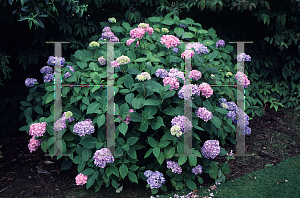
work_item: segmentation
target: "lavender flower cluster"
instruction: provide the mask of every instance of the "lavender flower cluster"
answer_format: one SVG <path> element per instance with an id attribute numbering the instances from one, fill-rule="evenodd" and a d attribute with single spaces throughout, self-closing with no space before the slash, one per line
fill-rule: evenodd
<path id="1" fill-rule="evenodd" d="M 194 99 L 192 96 L 193 95 L 199 96 L 200 94 L 200 90 L 198 86 L 193 84 L 189 84 L 191 85 L 184 85 L 181 89 L 178 94 L 178 97 L 182 99 L 184 98 L 186 100 L 190 100 L 191 98 Z"/>
<path id="2" fill-rule="evenodd" d="M 199 165 L 193 168 L 192 169 L 192 173 L 196 175 L 199 174 L 203 173 L 202 172 L 202 167 L 203 166 Z"/>
<path id="3" fill-rule="evenodd" d="M 95 129 L 93 124 L 92 123 L 91 119 L 85 119 L 84 121 L 78 122 L 78 123 L 74 125 L 73 132 L 78 134 L 80 136 L 85 136 L 86 134 L 91 135 L 89 134 L 94 133 Z"/>
<path id="4" fill-rule="evenodd" d="M 218 40 L 216 43 L 216 48 L 220 47 L 224 47 L 225 45 L 225 41 L 223 40 Z"/>
<path id="5" fill-rule="evenodd" d="M 206 122 L 212 118 L 213 116 L 212 112 L 208 111 L 205 107 L 199 107 L 198 110 L 195 111 L 196 116 L 202 119 Z"/>
<path id="6" fill-rule="evenodd" d="M 67 128 L 66 124 L 66 120 L 68 120 L 68 122 L 71 122 L 75 120 L 75 118 L 71 117 L 72 115 L 72 112 L 67 111 L 69 112 L 64 112 L 63 116 L 54 123 L 53 131 L 54 129 L 54 131 L 58 131 L 65 130 Z M 71 113 L 71 116 L 68 115 L 70 115 L 70 114 Z"/>
<path id="7" fill-rule="evenodd" d="M 109 42 L 119 42 L 119 39 L 115 36 L 113 32 L 112 33 L 110 27 L 104 27 L 102 31 L 102 37 L 98 40 L 105 39 L 109 40 Z"/>
<path id="8" fill-rule="evenodd" d="M 112 163 L 114 162 L 114 158 L 111 153 L 111 151 L 107 148 L 101 148 L 101 149 L 96 151 L 94 154 L 93 158 L 94 160 L 94 164 L 99 167 L 101 168 L 105 168 L 106 167 L 106 163 Z"/>
<path id="9" fill-rule="evenodd" d="M 205 45 L 198 43 L 190 43 L 186 46 L 187 47 L 185 48 L 189 50 L 194 49 L 197 55 L 198 54 L 200 55 L 209 53 L 209 51 Z"/>
<path id="10" fill-rule="evenodd" d="M 241 62 L 246 61 L 251 61 L 251 57 L 248 55 L 244 53 L 242 53 L 237 56 L 237 60 Z"/>
<path id="11" fill-rule="evenodd" d="M 147 178 L 147 182 L 150 186 L 151 189 L 156 188 L 160 188 L 165 181 L 165 177 L 164 179 L 163 174 L 157 171 L 154 172 L 150 170 L 148 170 L 144 172 L 145 177 Z"/>
<path id="12" fill-rule="evenodd" d="M 241 108 L 237 107 L 237 106 L 233 101 L 229 102 L 224 98 L 220 98 L 219 101 L 221 107 L 227 110 L 229 110 L 229 113 L 227 113 L 226 117 L 232 119 L 234 124 L 237 124 L 243 131 L 243 135 L 250 135 L 251 133 L 251 129 L 252 128 L 248 127 L 249 123 L 249 117 Z"/>
<path id="13" fill-rule="evenodd" d="M 182 116 L 178 115 L 180 116 L 175 117 L 171 120 L 172 126 L 179 125 L 180 127 L 180 129 L 183 133 L 188 131 L 192 129 L 192 123 L 186 116 Z"/>
<path id="14" fill-rule="evenodd" d="M 177 162 L 171 161 L 167 161 L 167 168 L 172 169 L 173 174 L 174 173 L 181 174 L 182 170 L 182 169 L 178 164 Z"/>
<path id="15" fill-rule="evenodd" d="M 218 140 L 206 140 L 204 144 L 202 148 L 201 147 L 201 152 L 203 156 L 204 157 L 208 159 L 210 158 L 213 159 L 220 153 L 220 149 L 219 142 Z"/>

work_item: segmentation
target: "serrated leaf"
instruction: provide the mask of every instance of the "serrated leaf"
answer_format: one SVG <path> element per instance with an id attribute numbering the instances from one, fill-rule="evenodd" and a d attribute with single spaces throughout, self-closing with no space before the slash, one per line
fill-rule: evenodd
<path id="1" fill-rule="evenodd" d="M 128 174 L 129 179 L 134 182 L 138 184 L 138 180 L 136 174 L 131 171 L 129 171 Z"/>
<path id="2" fill-rule="evenodd" d="M 119 169 L 120 175 L 123 179 L 125 178 L 128 173 L 128 167 L 124 164 L 122 164 Z"/>
<path id="3" fill-rule="evenodd" d="M 159 156 L 160 152 L 160 148 L 158 147 L 154 147 L 153 152 L 154 155 L 157 159 Z"/>

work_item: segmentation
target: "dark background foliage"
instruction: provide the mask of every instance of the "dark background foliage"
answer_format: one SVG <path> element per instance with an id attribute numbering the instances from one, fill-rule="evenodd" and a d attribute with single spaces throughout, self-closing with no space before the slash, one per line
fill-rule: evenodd
<path id="1" fill-rule="evenodd" d="M 298 104 L 300 87 L 297 82 L 300 74 L 298 66 L 300 62 L 299 55 L 300 49 L 299 41 L 300 37 L 299 26 L 300 0 L 292 0 L 261 1 L 255 0 L 246 1 L 236 0 L 183 0 L 179 1 L 155 0 L 91 0 L 79 1 L 69 0 L 65 1 L 51 0 L 39 1 L 25 0 L 0 0 L 0 71 L 0 76 L 2 80 L 1 95 L 2 102 L 0 106 L 1 115 L 0 128 L 0 135 L 10 135 L 20 126 L 24 125 L 24 120 L 18 123 L 20 112 L 20 100 L 25 100 L 28 92 L 24 82 L 26 78 L 36 78 L 39 82 L 43 82 L 42 76 L 39 71 L 46 63 L 49 56 L 54 54 L 53 45 L 45 44 L 46 41 L 68 41 L 72 43 L 63 45 L 63 55 L 67 60 L 73 52 L 86 46 L 92 36 L 98 40 L 101 36 L 102 27 L 99 22 L 106 21 L 110 17 L 115 17 L 118 22 L 126 21 L 132 24 L 143 22 L 146 17 L 164 15 L 172 11 L 182 19 L 189 17 L 201 24 L 203 29 L 208 29 L 212 27 L 217 31 L 218 36 L 227 42 L 242 41 L 253 41 L 253 44 L 245 44 L 245 52 L 253 58 L 250 64 L 245 64 L 251 84 L 249 91 L 252 97 L 258 98 L 257 91 L 264 95 L 262 102 L 271 104 L 271 108 L 277 108 L 281 106 L 296 108 Z"/>

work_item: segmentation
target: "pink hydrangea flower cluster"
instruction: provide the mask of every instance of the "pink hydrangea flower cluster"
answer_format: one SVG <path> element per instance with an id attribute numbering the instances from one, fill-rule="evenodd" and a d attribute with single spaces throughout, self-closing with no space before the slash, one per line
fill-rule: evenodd
<path id="1" fill-rule="evenodd" d="M 111 63 L 111 67 L 119 67 L 120 69 L 120 64 L 116 61 L 112 61 Z"/>
<path id="2" fill-rule="evenodd" d="M 202 92 L 202 96 L 206 96 L 204 97 L 209 98 L 212 94 L 213 96 L 213 89 L 206 83 L 204 82 L 200 84 L 199 87 L 200 91 Z"/>
<path id="3" fill-rule="evenodd" d="M 145 30 L 142 28 L 135 28 L 131 30 L 130 31 L 130 35 L 132 39 L 139 38 L 137 39 L 142 39 L 145 33 Z"/>
<path id="4" fill-rule="evenodd" d="M 128 39 L 126 42 L 127 46 L 129 46 L 137 39 Z M 139 45 L 139 41 L 137 41 L 136 47 L 140 46 Z"/>
<path id="5" fill-rule="evenodd" d="M 196 116 L 202 119 L 206 122 L 212 118 L 213 116 L 212 112 L 208 111 L 205 107 L 199 107 L 198 110 L 195 111 Z"/>
<path id="6" fill-rule="evenodd" d="M 200 72 L 196 70 L 192 70 L 189 74 L 189 78 L 196 80 L 199 80 L 201 77 L 201 72 Z"/>
<path id="7" fill-rule="evenodd" d="M 176 37 L 172 35 L 163 35 L 161 38 L 161 44 L 166 44 L 164 45 L 168 48 L 172 47 L 176 47 L 176 46 L 180 45 L 180 40 Z"/>
<path id="8" fill-rule="evenodd" d="M 171 85 L 170 90 L 176 89 L 176 91 L 179 87 L 179 82 L 177 78 L 171 77 L 165 77 L 163 80 L 164 86 L 168 85 L 169 84 Z"/>
<path id="9" fill-rule="evenodd" d="M 30 126 L 29 135 L 35 136 L 38 137 L 44 136 L 43 135 L 46 131 L 46 124 L 48 123 L 44 122 L 40 122 L 42 123 L 35 123 Z"/>
<path id="10" fill-rule="evenodd" d="M 140 23 L 138 26 L 138 28 L 141 28 L 145 30 L 145 32 L 146 32 L 151 36 L 152 35 L 154 30 L 153 29 L 153 28 L 148 26 L 150 25 L 146 23 Z"/>
<path id="11" fill-rule="evenodd" d="M 250 85 L 250 82 L 245 74 L 241 72 L 237 72 L 237 75 L 236 73 L 235 80 L 236 78 L 241 86 L 242 84 L 245 88 L 249 87 L 247 86 Z"/>
<path id="12" fill-rule="evenodd" d="M 37 141 L 35 138 L 35 136 L 33 136 L 30 140 L 29 145 L 28 143 L 28 148 L 31 154 L 34 150 L 35 152 L 37 149 L 41 144 L 43 140 L 38 139 Z"/>
<path id="13" fill-rule="evenodd" d="M 76 185 L 83 185 L 87 183 L 88 176 L 84 175 L 82 173 L 78 174 L 75 178 L 76 182 Z"/>
<path id="14" fill-rule="evenodd" d="M 122 121 L 124 122 L 127 124 L 131 123 L 130 122 L 131 120 L 132 122 L 132 120 L 129 115 L 128 113 L 127 117 Z M 129 113 L 131 113 L 135 111 L 133 109 L 129 109 Z M 122 120 L 122 119 L 118 114 L 118 118 L 120 118 Z"/>
<path id="15" fill-rule="evenodd" d="M 181 55 L 182 58 L 185 59 L 192 58 L 194 56 L 195 52 L 192 50 L 185 50 Z"/>

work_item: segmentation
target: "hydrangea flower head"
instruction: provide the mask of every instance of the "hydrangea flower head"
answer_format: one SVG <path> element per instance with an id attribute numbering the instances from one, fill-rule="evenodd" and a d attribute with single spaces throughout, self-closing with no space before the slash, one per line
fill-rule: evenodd
<path id="1" fill-rule="evenodd" d="M 165 34 L 169 33 L 169 30 L 166 28 L 162 28 L 162 32 Z"/>
<path id="2" fill-rule="evenodd" d="M 131 120 L 132 122 L 132 120 L 129 115 L 128 113 L 127 117 L 122 121 L 124 122 L 127 124 L 131 123 L 130 122 Z M 133 109 L 129 109 L 129 113 L 131 113 L 135 111 Z M 122 120 L 122 119 L 119 115 L 118 118 L 120 118 Z"/>
<path id="3" fill-rule="evenodd" d="M 79 174 L 75 177 L 76 183 L 76 185 L 82 185 L 82 186 L 87 183 L 88 176 L 84 175 L 81 173 Z"/>
<path id="4" fill-rule="evenodd" d="M 241 72 L 237 72 L 236 77 L 235 75 L 235 79 L 237 79 L 239 84 L 244 86 L 245 88 L 249 87 L 247 86 L 250 85 L 250 82 L 245 74 Z"/>
<path id="5" fill-rule="evenodd" d="M 54 74 L 53 73 L 49 73 L 47 74 L 46 74 L 44 78 L 44 82 L 49 82 L 53 80 L 54 76 Z"/>
<path id="6" fill-rule="evenodd" d="M 90 119 L 86 119 L 83 121 L 79 122 L 74 125 L 73 132 L 78 134 L 80 136 L 85 136 L 86 134 L 91 135 L 89 134 L 94 133 L 95 130 L 94 125 L 93 125 L 91 120 Z"/>
<path id="7" fill-rule="evenodd" d="M 40 73 L 47 74 L 48 73 L 52 73 L 53 71 L 53 69 L 49 66 L 45 66 L 41 68 Z"/>
<path id="8" fill-rule="evenodd" d="M 171 135 L 179 137 L 183 134 L 181 130 L 179 125 L 175 125 L 171 127 L 170 132 L 171 130 Z"/>
<path id="9" fill-rule="evenodd" d="M 114 36 L 110 38 L 109 41 L 110 42 L 119 42 L 119 39 L 115 36 Z"/>
<path id="10" fill-rule="evenodd" d="M 102 39 L 108 39 L 108 40 L 113 37 L 114 37 L 114 33 L 112 32 L 103 32 L 102 35 Z"/>
<path id="11" fill-rule="evenodd" d="M 193 95 L 199 96 L 200 95 L 200 91 L 197 85 L 189 84 L 191 85 L 184 85 L 181 89 L 178 94 L 179 98 L 183 99 L 184 98 L 186 100 L 190 100 L 191 98 L 194 99 L 192 96 Z"/>
<path id="12" fill-rule="evenodd" d="M 170 90 L 176 89 L 176 91 L 179 87 L 179 82 L 177 78 L 171 77 L 165 77 L 163 80 L 164 86 L 168 85 L 169 83 L 170 85 Z"/>
<path id="13" fill-rule="evenodd" d="M 94 160 L 94 164 L 99 167 L 101 168 L 105 168 L 107 162 L 108 163 L 112 163 L 114 162 L 114 158 L 111 153 L 109 149 L 107 148 L 101 148 L 101 149 L 96 151 L 94 154 L 93 158 Z"/>
<path id="14" fill-rule="evenodd" d="M 180 40 L 176 37 L 172 35 L 163 35 L 161 38 L 161 44 L 166 44 L 164 45 L 168 48 L 172 47 L 176 47 L 176 46 L 180 45 Z"/>
<path id="15" fill-rule="evenodd" d="M 173 174 L 174 173 L 181 174 L 182 170 L 182 169 L 178 164 L 177 162 L 171 161 L 167 161 L 167 167 L 168 169 L 172 169 Z"/>
<path id="16" fill-rule="evenodd" d="M 213 114 L 204 107 L 200 108 L 202 107 L 199 107 L 198 110 L 195 111 L 196 116 L 202 119 L 206 122 L 212 118 L 213 116 Z"/>
<path id="17" fill-rule="evenodd" d="M 140 23 L 138 26 L 138 28 L 143 28 L 145 31 L 148 27 L 149 29 L 149 24 L 145 23 Z"/>
<path id="18" fill-rule="evenodd" d="M 136 40 L 134 39 L 128 39 L 126 42 L 127 46 L 129 46 Z M 137 44 L 136 48 L 138 46 Z"/>
<path id="19" fill-rule="evenodd" d="M 188 131 L 192 129 L 192 123 L 186 116 L 182 116 L 178 115 L 180 116 L 175 117 L 171 120 L 172 126 L 179 125 L 180 127 L 180 129 L 183 133 Z"/>
<path id="20" fill-rule="evenodd" d="M 65 77 L 66 79 L 70 77 L 72 75 L 68 72 L 67 71 L 64 75 L 64 79 Z"/>
<path id="21" fill-rule="evenodd" d="M 168 73 L 166 69 L 158 69 L 155 73 L 156 76 L 159 77 L 163 78 L 168 77 Z"/>
<path id="22" fill-rule="evenodd" d="M 153 171 L 149 170 L 148 170 L 144 172 L 145 177 L 148 178 L 153 174 Z"/>
<path id="23" fill-rule="evenodd" d="M 228 77 L 234 75 L 230 72 L 227 72 L 226 75 Z"/>
<path id="24" fill-rule="evenodd" d="M 26 88 L 27 87 L 34 87 L 36 82 L 37 82 L 37 79 L 33 78 L 27 78 L 25 81 Z"/>
<path id="25" fill-rule="evenodd" d="M 160 188 L 163 183 L 165 182 L 165 177 L 164 179 L 163 174 L 157 171 L 154 172 L 148 177 L 147 182 L 150 186 L 151 189 L 156 188 Z"/>
<path id="26" fill-rule="evenodd" d="M 241 62 L 246 61 L 251 61 L 251 57 L 250 56 L 245 54 L 246 53 L 242 53 L 237 56 L 237 60 Z"/>
<path id="27" fill-rule="evenodd" d="M 195 52 L 192 50 L 185 50 L 181 55 L 182 58 L 185 59 L 192 58 L 194 56 Z"/>
<path id="28" fill-rule="evenodd" d="M 28 148 L 31 154 L 34 150 L 35 152 L 37 149 L 41 144 L 43 140 L 36 140 L 34 135 L 30 140 L 29 145 L 28 143 Z"/>
<path id="29" fill-rule="evenodd" d="M 200 165 L 197 166 L 192 168 L 192 173 L 196 175 L 199 174 L 203 173 L 202 172 L 202 166 Z"/>
<path id="30" fill-rule="evenodd" d="M 64 117 L 68 118 L 72 117 L 73 113 L 70 111 L 68 111 L 64 113 Z"/>
<path id="31" fill-rule="evenodd" d="M 225 41 L 223 40 L 218 40 L 216 43 L 216 48 L 220 47 L 224 47 L 225 45 Z"/>
<path id="32" fill-rule="evenodd" d="M 135 28 L 131 30 L 130 31 L 130 35 L 132 39 L 133 39 L 137 38 L 142 39 L 145 33 L 145 30 L 142 28 Z"/>
<path id="33" fill-rule="evenodd" d="M 191 70 L 189 74 L 189 78 L 196 80 L 199 80 L 201 77 L 201 72 L 196 70 Z"/>
<path id="34" fill-rule="evenodd" d="M 124 65 L 130 63 L 130 58 L 126 56 L 123 55 L 119 57 L 116 59 L 116 62 L 120 65 Z"/>
<path id="35" fill-rule="evenodd" d="M 202 148 L 201 147 L 201 152 L 203 156 L 204 157 L 208 159 L 210 158 L 213 159 L 220 153 L 220 149 L 219 142 L 218 140 L 206 140 L 204 144 Z"/>
<path id="36" fill-rule="evenodd" d="M 95 41 L 91 41 L 93 42 L 89 43 L 89 46 L 92 47 L 99 47 L 101 45 L 97 42 Z"/>
<path id="37" fill-rule="evenodd" d="M 62 57 L 53 56 L 49 56 L 47 63 L 47 64 L 52 66 L 59 65 L 64 65 L 65 61 L 66 60 Z"/>
<path id="38" fill-rule="evenodd" d="M 178 71 L 177 68 L 174 68 L 170 69 L 170 70 L 168 74 L 168 77 L 173 77 L 174 78 L 178 77 L 182 79 L 184 81 L 185 81 L 184 74 L 184 72 Z"/>
<path id="39" fill-rule="evenodd" d="M 158 28 L 154 28 L 155 31 L 160 32 L 160 29 Z"/>
<path id="40" fill-rule="evenodd" d="M 113 17 L 112 17 L 107 20 L 111 23 L 116 23 L 116 19 Z"/>
<path id="41" fill-rule="evenodd" d="M 174 47 L 172 51 L 176 53 L 178 53 L 179 49 L 179 48 Z"/>
<path id="42" fill-rule="evenodd" d="M 111 28 L 109 27 L 104 27 L 102 31 L 103 32 L 111 32 Z"/>
<path id="43" fill-rule="evenodd" d="M 213 89 L 206 83 L 204 82 L 200 84 L 199 87 L 200 91 L 202 92 L 202 96 L 206 96 L 204 97 L 209 98 L 212 94 L 213 96 Z"/>
<path id="44" fill-rule="evenodd" d="M 98 61 L 100 65 L 105 65 L 106 63 L 106 59 L 102 56 L 98 58 Z"/>
<path id="45" fill-rule="evenodd" d="M 152 35 L 154 30 L 153 29 L 152 27 L 148 27 L 145 31 L 149 34 L 150 37 Z"/>
<path id="46" fill-rule="evenodd" d="M 151 78 L 150 74 L 147 72 L 143 72 L 139 75 L 137 75 L 137 79 L 140 81 L 150 80 Z"/>
<path id="47" fill-rule="evenodd" d="M 111 67 L 120 67 L 120 64 L 116 61 L 112 61 L 111 63 Z"/>
<path id="48" fill-rule="evenodd" d="M 37 123 L 31 124 L 29 132 L 29 136 L 30 135 L 38 137 L 44 136 L 43 135 L 46 131 L 46 124 L 48 123 L 44 122 L 40 122 L 42 123 Z"/>

